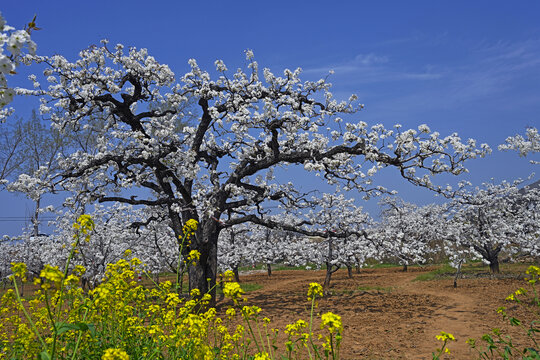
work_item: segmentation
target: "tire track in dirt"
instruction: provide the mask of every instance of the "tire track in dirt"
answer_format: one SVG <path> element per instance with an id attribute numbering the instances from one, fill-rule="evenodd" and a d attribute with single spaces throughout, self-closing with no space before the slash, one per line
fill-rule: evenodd
<path id="1" fill-rule="evenodd" d="M 474 357 L 474 353 L 470 349 L 466 342 L 469 337 L 478 338 L 484 333 L 483 326 L 478 326 L 484 322 L 483 317 L 477 310 L 478 299 L 474 298 L 470 293 L 463 292 L 460 288 L 454 288 L 451 280 L 437 280 L 445 284 L 438 284 L 438 288 L 432 288 L 429 283 L 413 281 L 416 275 L 411 279 L 407 279 L 402 282 L 399 287 L 401 291 L 414 294 L 422 294 L 438 298 L 441 306 L 433 309 L 431 313 L 426 317 L 430 320 L 426 324 L 426 340 L 419 345 L 422 347 L 430 350 L 426 358 L 431 358 L 431 352 L 437 346 L 441 346 L 443 342 L 439 342 L 434 338 L 443 331 L 453 334 L 458 341 L 449 343 L 448 346 L 452 352 L 452 358 L 463 359 Z M 440 285 L 444 285 L 442 290 Z"/>
<path id="2" fill-rule="evenodd" d="M 467 359 L 476 358 L 465 342 L 470 337 L 478 338 L 492 328 L 505 326 L 495 310 L 504 305 L 504 299 L 512 290 L 522 285 L 518 280 L 462 279 L 455 290 L 452 279 L 440 279 L 432 281 L 412 281 L 420 274 L 430 272 L 431 268 L 414 268 L 402 273 L 399 268 L 384 269 L 363 269 L 359 275 L 355 273 L 352 279 L 348 278 L 346 270 L 340 270 L 333 275 L 330 295 L 319 300 L 318 314 L 331 311 L 342 316 L 344 328 L 342 359 L 431 359 L 433 350 L 442 344 L 434 338 L 441 330 L 454 334 L 458 341 L 450 343 L 451 359 Z M 248 304 L 260 306 L 263 310 L 262 315 L 272 318 L 272 326 L 280 329 L 300 318 L 307 320 L 309 316 L 309 304 L 306 297 L 309 282 L 324 282 L 325 271 L 275 271 L 270 279 L 265 273 L 250 274 L 241 277 L 241 281 L 258 283 L 264 287 L 248 294 Z M 318 328 L 318 319 L 313 326 Z"/>

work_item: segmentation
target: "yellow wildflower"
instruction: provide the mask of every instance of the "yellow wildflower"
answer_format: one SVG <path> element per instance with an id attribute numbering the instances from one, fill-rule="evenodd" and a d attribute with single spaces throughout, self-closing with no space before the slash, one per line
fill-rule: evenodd
<path id="1" fill-rule="evenodd" d="M 117 349 L 111 348 L 106 350 L 102 357 L 102 360 L 129 360 L 129 356 L 124 350 L 120 349 Z"/>
<path id="2" fill-rule="evenodd" d="M 225 281 L 232 281 L 234 277 L 234 272 L 231 270 L 227 270 L 222 274 L 224 282 Z"/>
<path id="3" fill-rule="evenodd" d="M 230 308 L 226 310 L 226 314 L 228 315 L 229 319 L 232 319 L 236 314 L 236 313 L 235 309 L 231 307 L 232 308 Z"/>
<path id="4" fill-rule="evenodd" d="M 437 340 L 444 341 L 456 341 L 455 337 L 450 333 L 447 333 L 443 331 L 441 331 L 440 335 L 437 335 L 436 338 Z"/>
<path id="5" fill-rule="evenodd" d="M 329 332 L 332 333 L 336 332 L 341 333 L 342 329 L 342 325 L 341 318 L 339 315 L 334 314 L 331 312 L 327 312 L 321 316 L 321 329 L 325 328 L 323 327 L 328 327 Z"/>
<path id="6" fill-rule="evenodd" d="M 53 266 L 46 264 L 40 274 L 40 277 L 50 281 L 51 282 L 57 284 L 61 282 L 63 277 L 63 273 L 59 270 L 58 266 Z"/>
<path id="7" fill-rule="evenodd" d="M 84 266 L 80 265 L 76 265 L 73 271 L 74 274 L 79 275 L 79 276 L 84 274 L 86 272 L 86 268 Z"/>
<path id="8" fill-rule="evenodd" d="M 187 223 L 183 226 L 183 230 L 182 228 L 185 237 L 189 239 L 190 236 L 197 230 L 198 226 L 198 221 L 194 220 L 195 219 L 191 219 L 186 222 Z"/>
<path id="9" fill-rule="evenodd" d="M 224 284 L 224 287 L 223 292 L 226 297 L 231 298 L 236 304 L 241 297 L 244 292 L 243 290 L 238 283 L 234 282 L 229 282 Z"/>
<path id="10" fill-rule="evenodd" d="M 77 221 L 73 224 L 73 228 L 79 233 L 79 232 L 85 235 L 85 242 L 89 242 L 90 238 L 89 234 L 95 227 L 94 221 L 92 219 L 90 215 L 84 214 L 78 217 Z M 75 237 L 78 238 L 78 234 L 76 234 Z"/>
<path id="11" fill-rule="evenodd" d="M 248 320 L 254 316 L 259 315 L 257 314 L 261 312 L 261 308 L 260 308 L 256 306 L 244 306 L 242 309 L 242 314 L 245 319 Z"/>
<path id="12" fill-rule="evenodd" d="M 195 250 L 191 250 L 188 255 L 187 260 L 188 261 L 195 261 L 200 259 L 200 257 L 201 253 L 199 251 Z"/>
<path id="13" fill-rule="evenodd" d="M 26 279 L 27 267 L 25 263 L 20 262 L 18 263 L 11 263 L 12 266 L 11 269 L 14 275 L 20 278 L 21 278 L 22 281 L 26 281 Z"/>
<path id="14" fill-rule="evenodd" d="M 198 221 L 194 220 L 195 219 L 191 219 L 186 222 L 185 226 L 193 231 L 196 231 L 198 227 Z"/>
<path id="15" fill-rule="evenodd" d="M 268 353 L 266 352 L 261 352 L 256 354 L 253 360 L 271 360 L 271 359 Z"/>
<path id="16" fill-rule="evenodd" d="M 323 294 L 323 287 L 318 283 L 313 282 L 309 284 L 308 295 L 307 293 L 308 299 L 310 301 L 317 296 L 322 296 Z"/>
<path id="17" fill-rule="evenodd" d="M 302 329 L 308 326 L 308 325 L 304 320 L 300 319 L 293 324 L 290 324 L 286 325 L 285 333 L 291 335 L 300 335 Z"/>

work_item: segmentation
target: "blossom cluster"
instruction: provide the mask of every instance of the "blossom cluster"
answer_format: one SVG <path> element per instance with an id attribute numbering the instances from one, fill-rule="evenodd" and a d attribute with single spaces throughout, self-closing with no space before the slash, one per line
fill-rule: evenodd
<path id="1" fill-rule="evenodd" d="M 18 30 L 13 27 L 8 25 L 0 12 L 0 121 L 9 113 L 4 107 L 12 101 L 15 91 L 7 86 L 7 75 L 15 74 L 15 71 L 20 62 L 22 56 L 25 49 L 31 54 L 35 54 L 36 45 L 30 36 L 30 31 L 35 28 L 35 18 L 25 30 Z"/>

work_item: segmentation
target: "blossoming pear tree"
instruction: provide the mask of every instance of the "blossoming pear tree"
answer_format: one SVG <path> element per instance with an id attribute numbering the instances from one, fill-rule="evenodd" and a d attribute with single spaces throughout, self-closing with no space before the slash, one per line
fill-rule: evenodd
<path id="1" fill-rule="evenodd" d="M 499 254 L 503 253 L 512 258 L 522 255 L 536 255 L 539 251 L 540 221 L 538 208 L 540 203 L 540 190 L 536 188 L 529 188 L 519 189 L 518 186 L 523 183 L 523 179 L 512 182 L 503 181 L 501 184 L 483 183 L 482 186 L 474 187 L 468 182 L 462 182 L 456 196 L 451 203 L 451 218 L 447 239 L 449 243 L 446 248 L 459 250 L 460 257 L 478 258 L 489 264 L 491 273 L 499 273 Z"/>
<path id="2" fill-rule="evenodd" d="M 407 271 L 407 266 L 415 263 L 420 264 L 426 262 L 430 256 L 441 249 L 442 245 L 441 241 L 444 235 L 444 206 L 432 204 L 424 206 L 420 206 L 406 202 L 397 197 L 383 197 L 379 203 L 381 210 L 381 220 L 377 227 L 376 233 L 372 235 L 377 241 L 377 246 L 380 256 L 396 259 L 403 266 L 403 270 Z"/>
<path id="3" fill-rule="evenodd" d="M 507 137 L 505 144 L 501 144 L 499 147 L 499 150 L 513 150 L 518 151 L 520 156 L 527 156 L 529 153 L 534 154 L 540 152 L 540 134 L 538 133 L 538 129 L 534 127 L 529 127 L 526 131 L 525 137 L 519 134 L 512 137 Z M 540 161 L 531 160 L 531 163 L 536 164 L 540 164 Z"/>
<path id="4" fill-rule="evenodd" d="M 306 237 L 295 232 L 285 231 L 279 228 L 270 228 L 258 225 L 252 225 L 243 224 L 227 228 L 221 231 L 218 246 L 218 267 L 220 271 L 232 270 L 235 275 L 236 281 L 239 282 L 238 269 L 239 266 L 250 266 L 254 267 L 257 264 L 265 264 L 268 276 L 272 276 L 272 265 L 278 263 L 283 263 L 287 265 L 300 266 L 304 265 L 308 262 L 313 260 L 313 257 L 307 256 L 314 251 L 306 251 L 304 244 Z M 280 224 L 292 224 L 301 222 L 298 218 L 288 214 L 282 214 L 270 216 L 272 220 Z M 298 253 L 302 253 L 302 261 L 297 257 Z"/>
<path id="5" fill-rule="evenodd" d="M 188 61 L 192 69 L 177 80 L 169 67 L 160 63 L 144 49 L 126 49 L 121 44 L 111 48 L 105 40 L 101 46 L 93 46 L 80 52 L 78 60 L 71 61 L 60 55 L 27 57 L 34 62 L 43 65 L 47 85 L 43 85 L 34 77 L 34 89 L 18 90 L 20 94 L 36 95 L 41 98 L 41 112 L 50 114 L 53 128 L 74 131 L 90 128 L 95 132 L 98 152 L 76 151 L 60 159 L 62 170 L 46 181 L 34 181 L 28 177 L 17 184 L 77 191 L 86 201 L 115 202 L 155 208 L 164 213 L 177 239 L 181 236 L 183 224 L 190 219 L 198 220 L 199 227 L 190 247 L 202 253 L 200 259 L 189 271 L 190 288 L 199 288 L 202 294 L 214 286 L 216 278 L 218 237 L 222 229 L 248 222 L 272 228 L 279 225 L 268 216 L 267 206 L 275 203 L 291 207 L 310 202 L 298 183 L 275 174 L 276 169 L 302 166 L 306 172 L 344 190 L 381 191 L 386 189 L 371 184 L 370 177 L 383 168 L 394 168 L 407 181 L 442 193 L 445 189 L 432 182 L 431 175 L 446 173 L 458 175 L 465 171 L 464 162 L 490 151 L 486 144 L 478 148 L 474 139 L 462 142 L 456 133 L 445 137 L 423 125 L 417 129 L 404 130 L 398 125 L 391 129 L 354 120 L 352 114 L 361 109 L 353 95 L 348 101 L 336 101 L 330 92 L 330 84 L 325 80 L 301 82 L 301 69 L 285 70 L 280 77 L 268 69 L 260 71 L 251 51 L 246 51 L 247 67 L 230 73 L 221 60 L 215 62 L 218 75 L 215 79 L 194 60 Z M 191 99 L 198 104 L 198 118 L 182 126 L 177 125 L 190 115 L 180 109 Z M 304 229 L 302 224 L 286 225 L 283 230 L 304 231 L 305 235 L 327 237 L 325 232 Z M 97 126 L 92 120 L 95 116 L 105 120 Z"/>
<path id="6" fill-rule="evenodd" d="M 25 29 L 20 30 L 8 25 L 0 12 L 0 123 L 14 111 L 10 109 L 5 108 L 13 99 L 15 93 L 14 89 L 9 87 L 7 81 L 7 76 L 15 74 L 15 70 L 21 62 L 22 57 L 26 51 L 30 54 L 34 54 L 36 49 L 36 43 L 32 40 L 30 35 L 32 30 L 39 30 L 35 24 L 36 17 L 34 16 L 33 20 L 25 26 Z"/>
<path id="7" fill-rule="evenodd" d="M 313 210 L 309 212 L 309 226 L 323 234 L 323 241 L 316 241 L 323 261 L 326 266 L 326 274 L 323 288 L 328 289 L 331 279 L 332 274 L 339 269 L 342 264 L 346 265 L 351 276 L 351 269 L 359 260 L 358 256 L 362 255 L 362 260 L 370 256 L 365 254 L 371 249 L 371 244 L 366 229 L 371 222 L 371 217 L 360 208 L 354 204 L 354 199 L 348 199 L 342 194 L 331 194 L 325 193 L 318 199 L 316 199 L 318 210 Z M 356 248 L 362 249 L 362 254 L 353 252 L 351 244 L 360 243 L 362 244 Z"/>
<path id="8" fill-rule="evenodd" d="M 272 276 L 272 265 L 278 263 L 283 263 L 288 264 L 289 260 L 286 255 L 285 249 L 297 246 L 299 239 L 303 237 L 302 235 L 296 233 L 275 228 L 273 229 L 261 226 L 255 226 L 254 230 L 252 242 L 246 247 L 251 248 L 255 263 L 263 263 L 266 267 L 268 277 Z"/>
<path id="9" fill-rule="evenodd" d="M 218 245 L 218 270 L 221 272 L 232 270 L 234 274 L 235 281 L 240 283 L 239 272 L 239 266 L 244 265 L 249 261 L 253 264 L 253 262 L 255 255 L 251 250 L 249 238 L 250 238 L 250 229 L 243 225 L 237 225 L 239 226 L 230 227 L 223 230 L 220 233 Z"/>

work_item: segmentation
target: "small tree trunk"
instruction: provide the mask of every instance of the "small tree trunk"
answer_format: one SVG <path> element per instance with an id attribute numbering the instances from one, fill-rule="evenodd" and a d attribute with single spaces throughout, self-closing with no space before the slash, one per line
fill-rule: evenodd
<path id="1" fill-rule="evenodd" d="M 324 292 L 326 293 L 329 287 L 331 279 L 332 273 L 332 266 L 331 264 L 327 262 L 326 265 L 326 273 L 325 280 L 323 286 Z"/>
<path id="2" fill-rule="evenodd" d="M 361 273 L 361 267 L 359 262 L 357 262 L 355 268 L 356 266 L 356 273 L 359 274 Z"/>
<path id="3" fill-rule="evenodd" d="M 457 280 L 458 278 L 461 274 L 461 267 L 462 261 L 460 261 L 457 268 L 456 274 L 454 280 L 454 288 L 457 288 Z"/>
<path id="4" fill-rule="evenodd" d="M 353 275 L 352 266 L 348 264 L 346 265 L 348 273 L 348 278 L 353 278 Z"/>
<path id="5" fill-rule="evenodd" d="M 333 273 L 340 269 L 340 266 L 338 265 L 331 265 L 331 264 L 327 262 L 326 265 L 327 265 L 327 269 L 325 279 L 325 281 L 323 285 L 323 292 L 326 294 L 330 285 L 331 278 Z"/>
<path id="6" fill-rule="evenodd" d="M 271 277 L 272 273 L 272 271 L 271 264 L 269 263 L 265 264 L 267 265 L 267 271 L 268 277 Z"/>
<path id="7" fill-rule="evenodd" d="M 405 272 L 407 272 L 408 268 L 408 266 L 409 265 L 405 264 L 404 263 L 402 271 Z"/>
<path id="8" fill-rule="evenodd" d="M 224 298 L 224 291 L 223 293 L 224 287 L 224 282 L 222 277 L 220 277 L 219 286 L 220 290 L 221 290 L 220 294 L 219 301 L 222 301 Z"/>
<path id="9" fill-rule="evenodd" d="M 39 235 L 39 223 L 38 219 L 40 206 L 40 196 L 36 201 L 36 205 L 34 214 L 31 220 L 31 221 L 33 225 L 33 235 L 36 239 Z"/>
<path id="10" fill-rule="evenodd" d="M 238 265 L 235 265 L 233 268 L 233 272 L 235 280 L 237 283 L 241 283 L 240 282 L 239 274 Z"/>
<path id="11" fill-rule="evenodd" d="M 500 273 L 499 262 L 498 256 L 501 250 L 500 246 L 494 247 L 491 243 L 487 243 L 484 247 L 486 251 L 486 255 L 488 255 L 484 257 L 488 260 L 490 268 L 490 272 L 496 274 Z"/>
<path id="12" fill-rule="evenodd" d="M 333 240 L 330 236 L 330 238 L 328 238 L 328 248 L 326 266 L 326 273 L 325 280 L 323 286 L 324 292 L 326 293 L 329 287 L 331 279 L 333 265 L 331 265 L 331 262 L 333 258 Z"/>
<path id="13" fill-rule="evenodd" d="M 500 271 L 498 257 L 496 257 L 492 260 L 491 260 L 489 265 L 490 267 L 490 272 L 493 273 L 497 274 L 501 272 Z"/>

